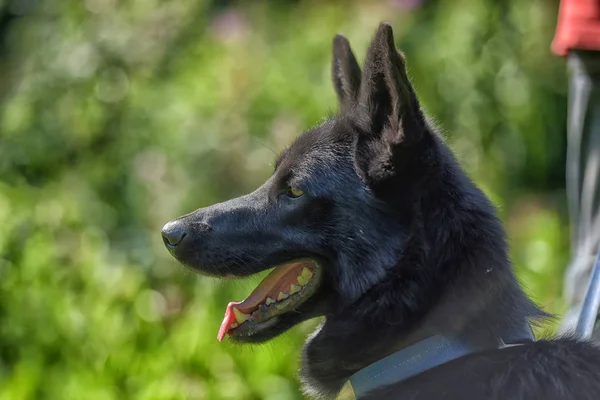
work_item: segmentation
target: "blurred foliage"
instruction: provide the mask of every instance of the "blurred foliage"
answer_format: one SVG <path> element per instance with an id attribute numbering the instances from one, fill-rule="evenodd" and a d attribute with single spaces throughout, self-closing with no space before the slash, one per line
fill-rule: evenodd
<path id="1" fill-rule="evenodd" d="M 330 42 L 336 32 L 345 32 L 360 60 L 380 20 L 391 21 L 423 104 L 441 127 L 466 169 L 497 204 L 511 236 L 512 254 L 520 277 L 535 300 L 553 312 L 561 313 L 561 282 L 568 249 L 563 190 L 566 105 L 565 64 L 549 53 L 558 3 L 541 0 L 351 1 L 67 0 L 1 0 L 0 5 L 0 325 L 0 399 L 301 399 L 296 375 L 300 345 L 315 323 L 309 322 L 268 345 L 242 348 L 216 342 L 216 333 L 227 301 L 242 299 L 258 280 L 223 283 L 198 277 L 178 266 L 163 248 L 159 232 L 164 222 L 191 210 L 250 191 L 267 177 L 275 154 L 304 129 L 314 125 L 337 108 L 330 81 Z"/>

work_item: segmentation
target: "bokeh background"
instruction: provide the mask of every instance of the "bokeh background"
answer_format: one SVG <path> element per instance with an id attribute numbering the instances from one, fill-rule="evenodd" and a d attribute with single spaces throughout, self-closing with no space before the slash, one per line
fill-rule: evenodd
<path id="1" fill-rule="evenodd" d="M 466 169 L 495 202 L 507 227 L 518 275 L 536 301 L 552 312 L 563 313 L 562 276 L 569 250 L 564 188 L 566 101 L 565 62 L 549 53 L 559 1 L 523 0 L 253 1 L 169 0 L 0 0 L 0 400 L 39 399 L 210 399 L 302 399 L 296 375 L 300 345 L 316 322 L 309 322 L 267 345 L 240 348 L 215 338 L 227 301 L 244 299 L 260 278 L 226 283 L 199 277 L 177 265 L 164 249 L 159 230 L 165 222 L 184 213 L 252 190 L 269 176 L 275 155 L 298 134 L 336 111 L 336 98 L 330 82 L 331 40 L 338 31 L 347 35 L 362 62 L 371 36 L 382 19 L 393 24 L 398 45 L 405 52 L 413 81 L 427 111 L 434 116 Z"/>

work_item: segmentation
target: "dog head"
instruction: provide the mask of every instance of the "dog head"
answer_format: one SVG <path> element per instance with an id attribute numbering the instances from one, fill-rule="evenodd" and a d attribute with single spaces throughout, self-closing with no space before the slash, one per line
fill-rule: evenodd
<path id="1" fill-rule="evenodd" d="M 318 316 L 334 315 L 362 296 L 385 277 L 405 251 L 407 241 L 413 229 L 420 224 L 418 203 L 441 172 L 438 163 L 441 141 L 430 130 L 408 77 L 403 56 L 395 49 L 391 26 L 382 23 L 371 43 L 362 73 L 345 37 L 338 35 L 333 42 L 333 83 L 339 99 L 340 111 L 336 117 L 302 134 L 277 160 L 273 174 L 263 185 L 250 194 L 192 212 L 166 224 L 162 232 L 166 247 L 177 260 L 201 273 L 217 277 L 243 277 L 269 269 L 274 269 L 245 301 L 229 304 L 220 336 L 229 333 L 232 339 L 241 342 L 260 342 L 275 337 L 301 321 Z"/>

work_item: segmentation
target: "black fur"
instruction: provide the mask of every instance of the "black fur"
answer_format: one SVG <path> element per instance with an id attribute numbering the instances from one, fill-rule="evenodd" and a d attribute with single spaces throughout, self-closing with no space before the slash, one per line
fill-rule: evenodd
<path id="1" fill-rule="evenodd" d="M 238 341 L 260 342 L 270 339 L 306 319 L 324 316 L 322 323 L 309 338 L 302 352 L 301 378 L 307 393 L 315 397 L 333 398 L 349 377 L 355 372 L 401 348 L 431 335 L 456 333 L 489 350 L 456 360 L 370 395 L 374 399 L 600 399 L 600 350 L 594 345 L 571 338 L 542 341 L 498 350 L 500 332 L 549 317 L 529 300 L 518 283 L 508 256 L 504 231 L 491 203 L 463 172 L 450 151 L 425 117 L 407 75 L 403 56 L 395 50 L 391 26 L 383 23 L 372 41 L 362 74 L 346 39 L 339 35 L 334 40 L 333 79 L 340 103 L 340 115 L 302 134 L 277 160 L 275 171 L 262 187 L 248 195 L 196 211 L 169 224 L 186 233 L 180 244 L 167 246 L 177 259 L 201 272 L 217 276 L 247 276 L 300 256 L 316 258 L 325 266 L 325 279 L 318 293 L 292 313 L 282 315 L 274 326 L 252 337 L 231 337 Z M 304 190 L 304 195 L 295 199 L 286 194 L 289 186 Z"/>

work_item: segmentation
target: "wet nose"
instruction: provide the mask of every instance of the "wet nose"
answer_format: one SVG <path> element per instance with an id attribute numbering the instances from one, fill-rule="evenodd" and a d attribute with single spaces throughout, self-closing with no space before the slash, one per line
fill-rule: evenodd
<path id="1" fill-rule="evenodd" d="M 181 243 L 185 236 L 186 236 L 186 232 L 184 224 L 178 220 L 169 222 L 163 226 L 162 230 L 162 234 L 163 240 L 166 246 L 170 248 L 174 247 Z"/>

